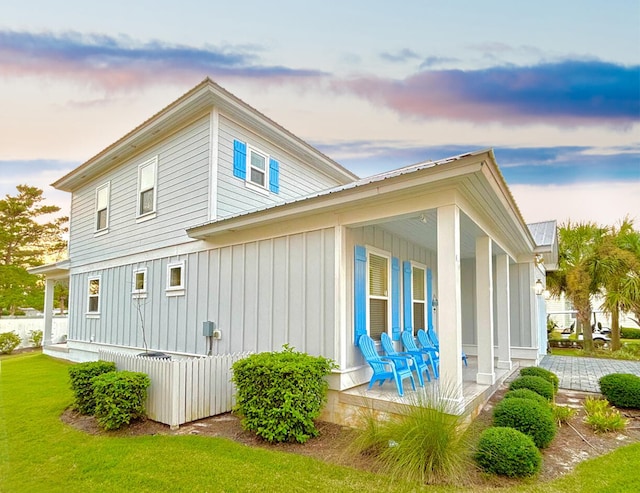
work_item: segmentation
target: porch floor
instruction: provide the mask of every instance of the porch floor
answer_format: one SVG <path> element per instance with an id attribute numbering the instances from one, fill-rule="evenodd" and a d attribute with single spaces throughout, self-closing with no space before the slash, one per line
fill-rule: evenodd
<path id="1" fill-rule="evenodd" d="M 432 378 L 431 382 L 425 382 L 425 389 L 421 388 L 416 379 L 416 391 L 414 392 L 408 379 L 403 380 L 404 397 L 400 397 L 394 383 L 387 381 L 380 387 L 377 382 L 369 391 L 368 383 L 339 392 L 331 390 L 323 418 L 344 425 L 353 426 L 358 414 L 363 408 L 382 413 L 401 413 L 403 407 L 415 404 L 416 398 L 421 391 L 434 392 L 439 391 L 440 381 Z M 521 366 L 518 360 L 513 360 L 511 370 L 494 368 L 496 376 L 495 383 L 490 386 L 476 383 L 477 365 L 477 358 L 473 356 L 468 356 L 468 366 L 463 366 L 463 388 L 464 408 L 460 414 L 474 418 L 495 391 Z M 446 395 L 446 390 L 442 392 Z"/>

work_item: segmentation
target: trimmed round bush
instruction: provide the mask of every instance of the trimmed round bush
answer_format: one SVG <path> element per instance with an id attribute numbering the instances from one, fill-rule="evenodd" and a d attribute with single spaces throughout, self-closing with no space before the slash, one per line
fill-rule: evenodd
<path id="1" fill-rule="evenodd" d="M 94 414 L 95 408 L 95 401 L 93 391 L 93 378 L 102 374 L 116 371 L 116 366 L 114 362 L 98 361 L 80 363 L 69 367 L 68 372 L 70 379 L 70 385 L 75 397 L 75 409 L 82 414 L 90 415 Z"/>
<path id="2" fill-rule="evenodd" d="M 507 427 L 494 427 L 484 430 L 480 437 L 475 457 L 477 463 L 486 472 L 512 477 L 524 477 L 536 474 L 541 469 L 542 459 L 540 452 L 530 437 L 515 429 Z"/>
<path id="3" fill-rule="evenodd" d="M 558 376 L 554 373 L 544 368 L 535 366 L 525 367 L 520 370 L 520 376 L 537 376 L 543 378 L 553 384 L 554 393 L 557 393 L 559 386 L 559 380 Z"/>
<path id="4" fill-rule="evenodd" d="M 546 398 L 530 389 L 525 388 L 518 389 L 509 391 L 504 395 L 504 399 L 513 398 L 517 398 L 530 399 L 541 404 L 541 405 L 548 406 L 549 402 Z"/>
<path id="5" fill-rule="evenodd" d="M 544 406 L 530 399 L 516 398 L 503 399 L 503 400 L 497 404 L 494 410 L 494 426 L 513 428 L 531 437 L 538 448 L 545 448 L 550 444 L 556 433 L 556 425 L 549 405 Z"/>
<path id="6" fill-rule="evenodd" d="M 640 377 L 632 374 L 620 373 L 614 373 L 602 377 L 599 381 L 601 392 L 611 404 L 617 407 L 640 409 Z"/>
<path id="7" fill-rule="evenodd" d="M 133 420 L 145 417 L 145 402 L 147 395 L 147 389 L 151 383 L 150 379 L 145 373 L 126 371 L 115 371 L 101 374 L 92 380 L 95 403 L 95 415 L 99 425 L 106 430 L 118 429 L 123 425 L 127 425 Z"/>
<path id="8" fill-rule="evenodd" d="M 553 400 L 554 392 L 553 384 L 541 377 L 537 376 L 522 376 L 512 381 L 509 387 L 509 390 L 515 390 L 524 388 L 529 389 L 539 394 L 544 397 L 549 401 Z"/>

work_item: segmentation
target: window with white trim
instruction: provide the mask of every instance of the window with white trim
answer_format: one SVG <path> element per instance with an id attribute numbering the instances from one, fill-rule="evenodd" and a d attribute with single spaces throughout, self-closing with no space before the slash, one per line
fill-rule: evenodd
<path id="1" fill-rule="evenodd" d="M 132 294 L 134 298 L 145 298 L 147 295 L 147 268 L 136 268 L 133 272 L 133 287 Z"/>
<path id="2" fill-rule="evenodd" d="M 100 290 L 101 280 L 100 276 L 88 277 L 88 289 L 87 312 L 88 315 L 99 315 L 100 311 Z"/>
<path id="3" fill-rule="evenodd" d="M 244 180 L 246 187 L 265 195 L 272 193 L 279 194 L 279 162 L 268 154 L 257 148 L 242 141 L 234 139 L 233 156 L 233 176 L 240 179 Z"/>
<path id="4" fill-rule="evenodd" d="M 109 212 L 110 190 L 110 181 L 96 188 L 95 199 L 95 232 L 98 233 L 107 232 L 109 225 Z"/>
<path id="5" fill-rule="evenodd" d="M 157 163 L 158 161 L 157 156 L 138 166 L 137 209 L 137 218 L 153 218 L 156 211 L 157 195 Z"/>
<path id="6" fill-rule="evenodd" d="M 176 296 L 184 294 L 185 286 L 185 264 L 184 260 L 179 262 L 172 262 L 168 264 L 167 268 L 166 291 L 166 296 Z"/>
<path id="7" fill-rule="evenodd" d="M 412 304 L 413 324 L 414 330 L 426 329 L 426 316 L 425 274 L 425 269 L 420 267 L 412 266 Z"/>
<path id="8" fill-rule="evenodd" d="M 266 188 L 268 181 L 268 156 L 252 147 L 248 147 L 247 165 L 248 177 L 249 181 L 261 187 Z"/>
<path id="9" fill-rule="evenodd" d="M 390 314 L 390 277 L 389 273 L 390 261 L 388 257 L 380 255 L 376 253 L 369 252 L 368 257 L 368 317 L 369 335 L 375 340 L 380 340 L 380 335 L 384 332 L 388 333 Z"/>

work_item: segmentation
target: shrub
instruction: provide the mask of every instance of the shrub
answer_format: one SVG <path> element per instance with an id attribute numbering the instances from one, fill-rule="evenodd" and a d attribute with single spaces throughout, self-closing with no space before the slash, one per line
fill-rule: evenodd
<path id="1" fill-rule="evenodd" d="M 92 379 L 97 376 L 105 373 L 117 371 L 115 363 L 102 361 L 87 362 L 74 365 L 69 367 L 68 371 L 70 379 L 71 388 L 74 393 L 75 399 L 74 407 L 80 413 L 89 415 L 94 414 L 95 406 Z"/>
<path id="2" fill-rule="evenodd" d="M 323 357 L 315 357 L 295 351 L 286 344 L 281 352 L 266 352 L 252 355 L 233 364 L 233 381 L 236 386 L 236 402 L 235 411 L 242 417 L 242 426 L 269 442 L 296 441 L 302 443 L 319 434 L 313 420 L 318 417 L 325 402 L 328 385 L 324 377 L 336 367 L 332 361 Z"/>
<path id="3" fill-rule="evenodd" d="M 11 332 L 0 333 L 0 354 L 9 354 L 21 343 L 21 339 L 15 332 L 11 331 Z"/>
<path id="4" fill-rule="evenodd" d="M 598 433 L 623 430 L 626 426 L 627 420 L 621 417 L 619 411 L 611 407 L 609 403 L 606 399 L 600 399 L 587 397 L 583 404 L 586 415 L 584 421 L 594 429 Z"/>
<path id="5" fill-rule="evenodd" d="M 42 346 L 43 334 L 44 333 L 40 330 L 34 330 L 30 332 L 30 337 L 29 342 L 33 344 L 36 348 Z"/>
<path id="6" fill-rule="evenodd" d="M 552 407 L 552 413 L 555 421 L 558 426 L 568 422 L 577 412 L 577 410 L 568 406 L 554 405 Z"/>
<path id="7" fill-rule="evenodd" d="M 112 430 L 120 428 L 123 424 L 129 424 L 131 421 L 145 416 L 145 402 L 147 395 L 147 389 L 151 383 L 149 377 L 143 373 L 127 371 L 119 371 L 105 373 L 93 378 L 93 393 L 95 401 L 95 415 L 100 426 L 106 430 Z"/>
<path id="8" fill-rule="evenodd" d="M 640 409 L 640 377 L 632 374 L 618 373 L 602 376 L 599 381 L 601 393 L 615 406 L 625 408 L 631 408 Z"/>
<path id="9" fill-rule="evenodd" d="M 541 454 L 531 438 L 519 431 L 509 427 L 493 427 L 485 430 L 480 437 L 475 457 L 478 464 L 483 470 L 487 472 L 510 477 L 522 477 L 534 475 L 540 470 L 542 462 Z"/>
<path id="10" fill-rule="evenodd" d="M 544 368 L 535 366 L 525 367 L 520 370 L 520 376 L 537 376 L 543 378 L 553 384 L 554 394 L 557 393 L 559 386 L 559 380 L 558 376 L 554 373 Z"/>
<path id="11" fill-rule="evenodd" d="M 541 377 L 535 376 L 522 376 L 512 381 L 509 387 L 509 390 L 515 390 L 523 388 L 529 389 L 545 397 L 548 401 L 552 400 L 554 395 L 553 384 Z"/>
<path id="12" fill-rule="evenodd" d="M 621 327 L 621 337 L 625 339 L 640 339 L 640 329 L 632 328 L 627 328 L 623 327 L 622 329 Z"/>
<path id="13" fill-rule="evenodd" d="M 546 398 L 530 389 L 526 388 L 519 388 L 521 389 L 512 390 L 508 391 L 504 396 L 505 399 L 510 398 L 519 398 L 530 399 L 535 401 L 543 405 L 548 406 L 549 402 Z"/>
<path id="14" fill-rule="evenodd" d="M 349 448 L 353 451 L 372 455 L 381 469 L 394 478 L 400 478 L 423 483 L 455 481 L 458 485 L 467 472 L 470 459 L 469 435 L 465 434 L 465 425 L 464 418 L 456 414 L 451 405 L 451 401 L 443 397 L 446 392 L 442 394 L 429 393 L 427 391 L 413 394 L 409 397 L 411 406 L 401 412 L 390 414 L 387 420 L 383 420 L 370 409 L 362 416 L 363 426 L 356 431 L 356 437 Z"/>
<path id="15" fill-rule="evenodd" d="M 512 398 L 502 400 L 497 404 L 494 410 L 494 426 L 514 428 L 530 436 L 538 448 L 544 448 L 548 446 L 554 438 L 556 431 L 556 427 L 551 410 L 548 405 L 544 406 L 530 399 Z"/>
<path id="16" fill-rule="evenodd" d="M 610 352 L 607 356 L 608 358 L 625 360 L 640 361 L 640 341 L 636 342 L 630 343 L 624 343 L 620 349 L 616 351 Z"/>

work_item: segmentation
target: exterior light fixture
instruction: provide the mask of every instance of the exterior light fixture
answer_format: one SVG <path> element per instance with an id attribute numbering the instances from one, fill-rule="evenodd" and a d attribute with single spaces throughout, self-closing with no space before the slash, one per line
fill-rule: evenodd
<path id="1" fill-rule="evenodd" d="M 544 286 L 541 281 L 540 279 L 537 279 L 534 286 L 534 290 L 536 295 L 542 295 L 544 291 Z"/>
<path id="2" fill-rule="evenodd" d="M 432 299 L 432 306 L 434 309 L 438 307 L 438 300 L 435 295 L 434 295 Z"/>

